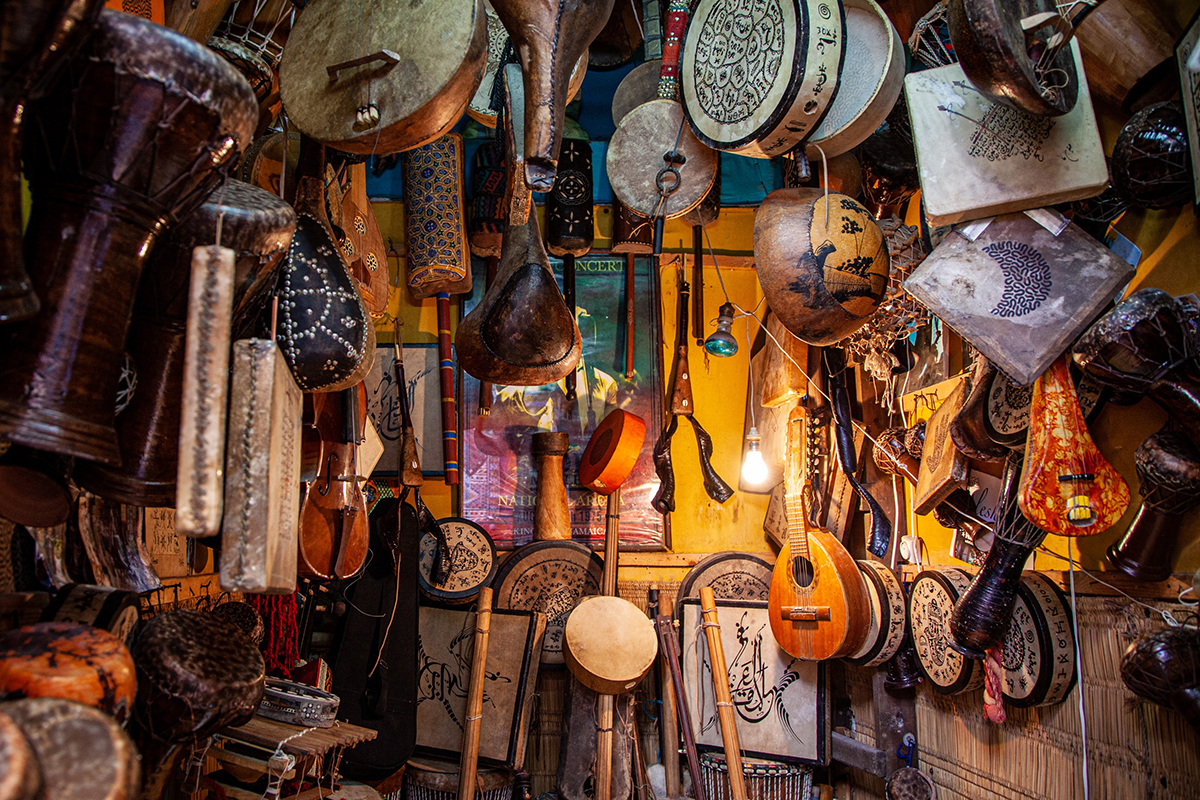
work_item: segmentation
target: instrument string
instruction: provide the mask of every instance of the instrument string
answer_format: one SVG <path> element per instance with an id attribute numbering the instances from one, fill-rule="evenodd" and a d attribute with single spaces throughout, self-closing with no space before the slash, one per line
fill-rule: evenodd
<path id="1" fill-rule="evenodd" d="M 1076 667 L 1078 679 L 1076 690 L 1078 694 L 1082 747 L 1082 761 L 1081 765 L 1084 795 L 1084 800 L 1089 800 L 1090 796 L 1089 786 L 1088 765 L 1089 749 L 1087 733 L 1087 723 L 1084 696 L 1084 676 L 1082 662 L 1077 603 L 1074 575 L 1075 571 L 1075 561 L 1071 557 L 1070 582 L 1070 588 Z M 1068 555 L 1073 555 L 1073 537 L 1068 537 Z"/>

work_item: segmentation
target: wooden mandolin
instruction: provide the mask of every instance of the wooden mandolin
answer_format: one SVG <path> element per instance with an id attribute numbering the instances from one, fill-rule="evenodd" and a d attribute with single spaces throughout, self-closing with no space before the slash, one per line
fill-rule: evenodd
<path id="1" fill-rule="evenodd" d="M 1103 532 L 1114 525 L 1124 513 L 1130 501 L 1130 493 L 1126 481 L 1098 450 L 1088 431 L 1065 356 L 1060 356 L 1035 383 L 1030 409 L 1030 418 L 1024 466 L 1020 479 L 1018 504 L 1025 517 L 1044 531 L 1066 536 L 1080 536 Z"/>
<path id="2" fill-rule="evenodd" d="M 769 616 L 772 632 L 780 647 L 790 655 L 803 660 L 824 660 L 849 654 L 861 648 L 869 631 L 870 611 L 864 580 L 854 560 L 844 547 L 829 531 L 809 524 L 805 493 L 810 486 L 802 481 L 801 467 L 805 442 L 806 411 L 798 406 L 789 416 L 785 484 L 788 529 L 788 537 L 775 564 L 768 598 Z"/>
<path id="3" fill-rule="evenodd" d="M 355 388 L 333 393 L 311 394 L 314 409 L 315 425 L 321 437 L 321 453 L 317 476 L 309 486 L 301 510 L 299 537 L 299 570 L 301 574 L 321 579 L 345 579 L 357 574 L 365 564 L 369 542 L 368 515 L 356 468 L 361 384 Z"/>

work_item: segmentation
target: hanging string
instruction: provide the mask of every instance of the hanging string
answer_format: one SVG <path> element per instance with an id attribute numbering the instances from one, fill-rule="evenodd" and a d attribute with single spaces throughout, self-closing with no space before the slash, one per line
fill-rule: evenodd
<path id="1" fill-rule="evenodd" d="M 1080 639 L 1077 602 L 1075 587 L 1075 561 L 1073 557 L 1073 547 L 1074 537 L 1068 537 L 1068 555 L 1071 565 L 1070 574 L 1070 591 L 1077 677 L 1077 685 L 1076 689 L 1078 694 L 1082 747 L 1082 761 L 1081 765 L 1083 782 L 1084 796 L 1083 800 L 1090 800 L 1088 768 L 1089 752 L 1084 694 L 1084 680 Z"/>

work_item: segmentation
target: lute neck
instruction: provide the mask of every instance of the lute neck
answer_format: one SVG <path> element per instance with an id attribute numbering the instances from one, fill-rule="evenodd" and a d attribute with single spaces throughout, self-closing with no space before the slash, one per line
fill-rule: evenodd
<path id="1" fill-rule="evenodd" d="M 619 559 L 619 527 L 620 489 L 619 487 L 607 497 L 604 557 L 604 567 L 602 583 L 602 594 L 606 596 L 616 596 Z"/>

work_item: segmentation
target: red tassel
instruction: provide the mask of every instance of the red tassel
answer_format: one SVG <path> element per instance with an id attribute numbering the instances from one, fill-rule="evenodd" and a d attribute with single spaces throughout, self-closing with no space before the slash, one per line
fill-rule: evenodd
<path id="1" fill-rule="evenodd" d="M 290 595 L 247 595 L 248 602 L 258 610 L 264 621 L 265 631 L 262 648 L 268 674 L 276 670 L 286 678 L 290 678 L 292 669 L 299 660 L 298 642 L 297 607 L 296 594 Z"/>
<path id="2" fill-rule="evenodd" d="M 985 677 L 984 702 L 984 714 L 986 719 L 995 724 L 1002 725 L 1006 719 L 1006 714 L 1003 704 L 1003 647 L 1001 645 L 988 650 L 984 661 Z"/>

